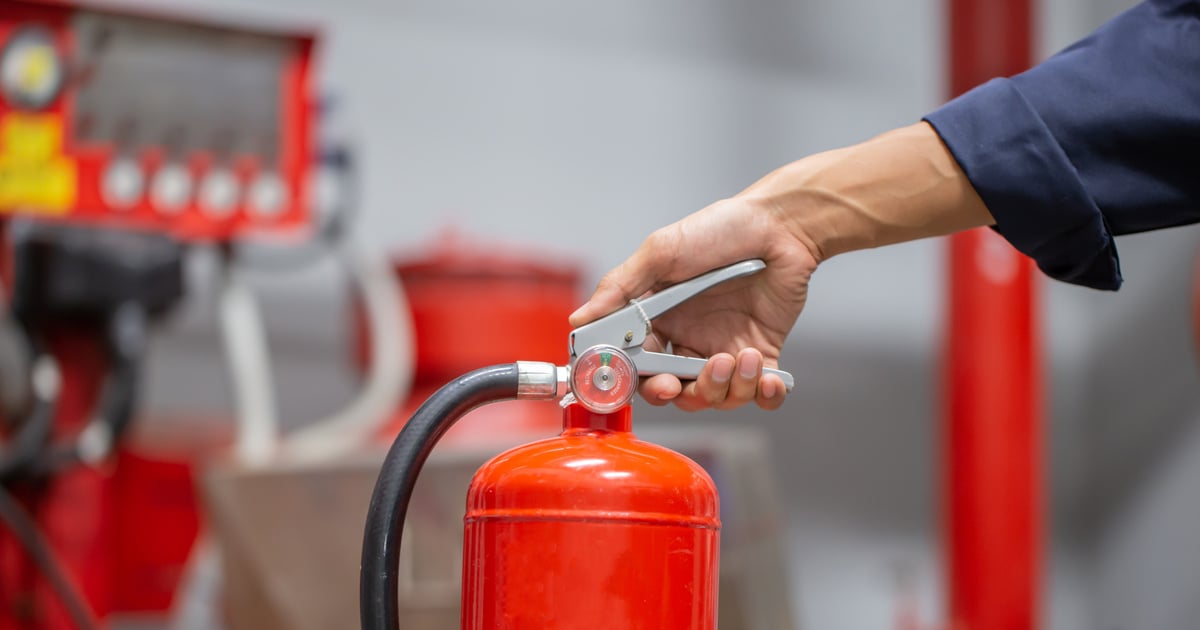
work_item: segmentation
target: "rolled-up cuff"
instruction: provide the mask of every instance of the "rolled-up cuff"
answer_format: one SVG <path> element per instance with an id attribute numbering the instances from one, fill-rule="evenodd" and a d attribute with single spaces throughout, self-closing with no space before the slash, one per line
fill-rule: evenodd
<path id="1" fill-rule="evenodd" d="M 1098 289 L 1117 290 L 1122 281 L 1116 246 L 1099 208 L 1084 188 L 1075 168 L 1030 103 L 1008 79 L 995 79 L 953 100 L 923 118 L 932 125 L 967 176 L 996 221 L 995 229 L 1020 251 L 1034 259 L 1042 271 L 1053 278 Z"/>

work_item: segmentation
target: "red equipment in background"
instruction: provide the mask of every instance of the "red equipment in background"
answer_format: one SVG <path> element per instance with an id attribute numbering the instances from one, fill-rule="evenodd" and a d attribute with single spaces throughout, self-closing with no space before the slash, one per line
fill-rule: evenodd
<path id="1" fill-rule="evenodd" d="M 187 240 L 221 240 L 248 231 L 294 231 L 307 225 L 308 178 L 311 164 L 309 68 L 313 38 L 309 35 L 261 32 L 79 8 L 57 2 L 0 0 L 0 63 L 4 88 L 0 104 L 0 211 L 44 218 L 149 229 Z"/>
<path id="2" fill-rule="evenodd" d="M 68 236 L 77 240 L 90 230 L 143 236 L 167 235 L 173 241 L 226 243 L 246 235 L 300 235 L 310 224 L 309 181 L 314 159 L 309 71 L 314 39 L 310 33 L 256 30 L 32 0 L 0 0 L 0 210 L 2 230 L 15 220 L 30 225 L 88 228 Z M 11 487 L 47 538 L 66 572 L 98 619 L 119 612 L 164 613 L 170 605 L 169 596 L 198 525 L 189 456 L 178 452 L 166 458 L 140 450 L 128 450 L 95 466 L 75 466 L 16 480 Z M 63 378 L 53 421 L 54 438 L 71 436 L 91 420 L 110 364 L 92 324 L 83 324 L 62 304 L 51 316 L 37 318 L 38 334 L 47 340 Z M 75 627 L 58 598 L 6 530 L 0 528 L 0 630 L 55 630 Z M 89 286 L 110 283 L 109 269 L 84 266 L 71 290 L 92 300 Z M 0 269 L 11 282 L 14 263 L 6 246 Z"/>
<path id="3" fill-rule="evenodd" d="M 1042 393 L 1033 263 L 988 229 L 979 229 L 950 237 L 949 309 L 945 377 L 946 413 L 944 450 L 945 506 L 949 627 L 958 630 L 1031 630 L 1039 625 L 1043 538 Z M 955 96 L 995 76 L 1008 76 L 1025 70 L 1030 62 L 1030 1 L 949 0 L 950 88 Z"/>
<path id="4" fill-rule="evenodd" d="M 134 619 L 160 619 L 171 609 L 188 561 L 205 519 L 200 515 L 201 496 L 196 484 L 203 463 L 227 451 L 232 442 L 232 429 L 221 419 L 208 417 L 190 418 L 156 416 L 149 418 L 142 416 L 142 424 L 119 446 L 110 482 L 112 489 L 112 567 L 107 577 L 111 580 L 111 610 Z"/>
<path id="5" fill-rule="evenodd" d="M 113 577 L 109 570 L 112 565 L 113 507 L 110 469 L 76 468 L 34 487 L 19 489 L 17 496 L 36 520 L 94 614 L 102 618 L 111 608 Z M 0 630 L 67 630 L 77 627 L 64 611 L 58 596 L 26 558 L 26 553 L 5 528 L 0 530 L 0 556 L 3 560 L 0 571 Z M 54 419 L 56 434 L 69 434 L 79 430 L 87 420 L 99 394 L 101 376 L 106 368 L 106 360 L 94 334 L 59 326 L 48 334 L 50 347 L 57 356 L 69 352 L 72 361 L 61 362 L 62 386 Z"/>
<path id="6" fill-rule="evenodd" d="M 570 333 L 568 317 L 580 302 L 580 272 L 574 264 L 548 263 L 545 255 L 534 257 L 507 253 L 493 244 L 483 247 L 447 234 L 428 253 L 395 261 L 395 269 L 402 282 L 413 321 L 416 363 L 411 394 L 384 429 L 382 437 L 390 442 L 419 405 L 441 386 L 477 366 L 499 363 L 514 355 L 538 361 L 553 361 L 563 354 L 563 341 Z M 481 407 L 450 429 L 446 443 L 496 438 L 517 442 L 530 434 L 551 435 L 562 425 L 559 412 L 550 405 L 516 400 L 508 404 Z M 355 304 L 354 357 L 356 368 L 363 371 L 370 362 L 368 331 L 361 308 Z"/>

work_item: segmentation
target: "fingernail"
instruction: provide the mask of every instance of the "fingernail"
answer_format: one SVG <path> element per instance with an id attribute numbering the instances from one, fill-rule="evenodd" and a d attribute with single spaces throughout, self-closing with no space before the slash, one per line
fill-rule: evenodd
<path id="1" fill-rule="evenodd" d="M 569 319 L 574 319 L 578 316 L 588 307 L 586 303 L 579 307 L 569 315 Z"/>
<path id="2" fill-rule="evenodd" d="M 739 375 L 744 379 L 752 379 L 757 377 L 761 371 L 761 364 L 759 356 L 756 353 L 750 352 L 742 356 L 739 362 Z"/>
<path id="3" fill-rule="evenodd" d="M 773 399 L 778 394 L 778 390 L 776 382 L 774 379 L 764 379 L 761 383 L 761 390 L 762 394 L 765 399 Z"/>
<path id="4" fill-rule="evenodd" d="M 656 395 L 656 398 L 661 401 L 667 401 L 672 400 L 675 396 L 674 394 L 663 392 L 665 393 L 660 393 Z"/>
<path id="5" fill-rule="evenodd" d="M 713 360 L 712 379 L 718 383 L 727 383 L 731 378 L 734 367 L 734 361 L 728 357 L 721 357 Z"/>

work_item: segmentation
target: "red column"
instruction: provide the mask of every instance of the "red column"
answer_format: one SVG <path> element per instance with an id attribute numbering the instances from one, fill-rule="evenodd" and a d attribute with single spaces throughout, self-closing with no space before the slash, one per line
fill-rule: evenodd
<path id="1" fill-rule="evenodd" d="M 945 501 L 949 616 L 952 630 L 1031 630 L 1039 625 L 1042 536 L 1042 484 L 1041 381 L 1033 264 L 990 230 L 979 229 L 950 238 L 949 318 L 946 369 Z M 950 49 L 949 54 L 951 93 L 958 94 L 993 77 L 1015 74 L 1030 64 L 1030 0 L 949 0 Z"/>

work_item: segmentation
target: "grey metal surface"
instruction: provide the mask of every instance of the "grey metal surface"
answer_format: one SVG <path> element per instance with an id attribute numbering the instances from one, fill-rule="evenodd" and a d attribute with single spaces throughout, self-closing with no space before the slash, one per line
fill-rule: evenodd
<path id="1" fill-rule="evenodd" d="M 565 393 L 564 383 L 560 381 L 560 375 L 565 379 L 565 370 L 551 363 L 530 361 L 517 361 L 518 373 L 518 397 L 524 399 L 538 400 L 543 399 L 553 399 Z"/>
<path id="2" fill-rule="evenodd" d="M 144 147 L 167 147 L 170 159 L 182 159 L 201 151 L 223 160 L 235 155 L 252 155 L 271 165 L 279 155 L 280 131 L 281 73 L 296 44 L 288 38 L 229 29 L 83 10 L 74 14 L 73 27 L 77 42 L 74 63 L 87 77 L 78 88 L 72 128 L 78 142 L 112 144 L 133 155 Z"/>

